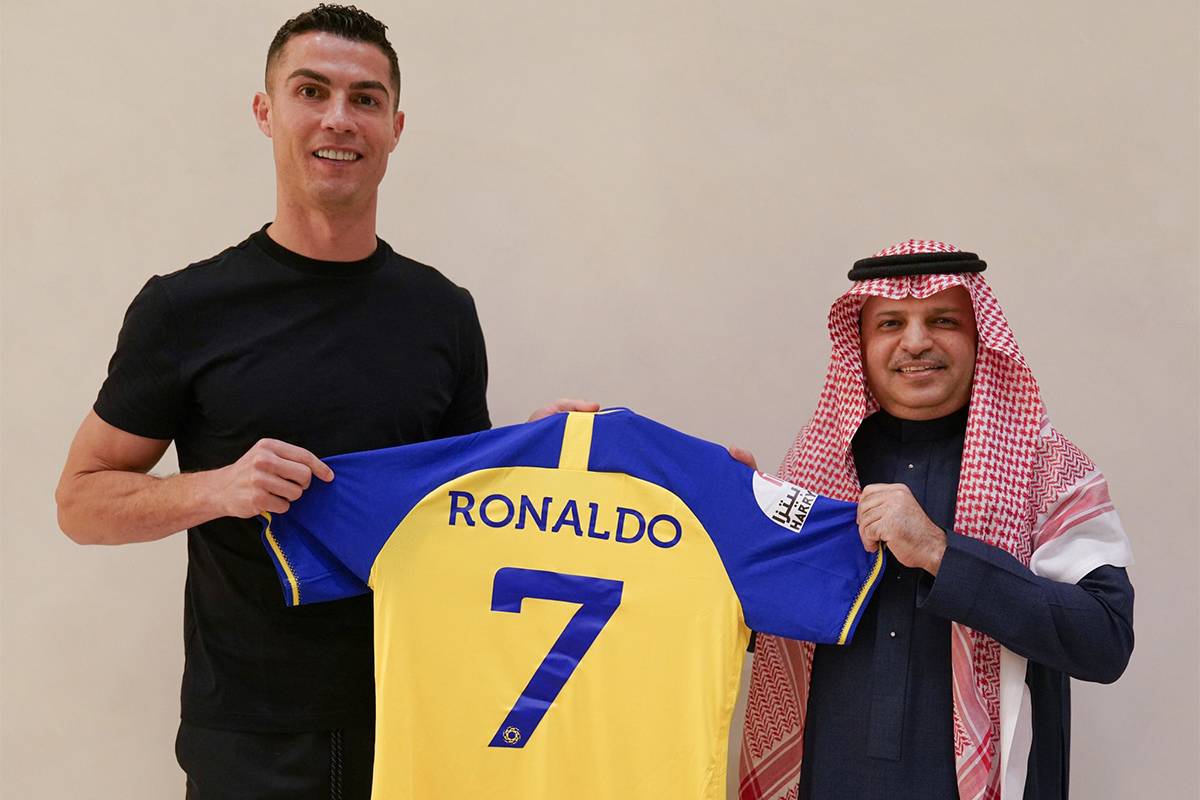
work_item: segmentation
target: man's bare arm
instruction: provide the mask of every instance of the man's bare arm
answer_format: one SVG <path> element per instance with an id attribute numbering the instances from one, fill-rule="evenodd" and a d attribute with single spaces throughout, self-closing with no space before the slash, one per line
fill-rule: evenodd
<path id="1" fill-rule="evenodd" d="M 307 450 L 273 439 L 260 440 L 235 463 L 215 470 L 162 477 L 147 474 L 167 449 L 170 441 L 141 437 L 114 427 L 90 411 L 74 437 L 56 492 L 59 526 L 72 540 L 82 544 L 120 544 L 156 540 L 222 516 L 249 518 L 263 511 L 282 513 L 306 490 L 314 474 L 325 482 L 333 479 L 332 471 Z"/>

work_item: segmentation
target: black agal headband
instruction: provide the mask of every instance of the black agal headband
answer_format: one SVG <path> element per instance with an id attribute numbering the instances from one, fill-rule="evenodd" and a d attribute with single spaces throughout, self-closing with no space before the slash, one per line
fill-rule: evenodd
<path id="1" fill-rule="evenodd" d="M 986 269 L 986 262 L 978 258 L 975 253 L 960 251 L 954 252 L 932 252 L 877 256 L 856 261 L 847 275 L 852 281 L 918 275 L 981 272 Z"/>

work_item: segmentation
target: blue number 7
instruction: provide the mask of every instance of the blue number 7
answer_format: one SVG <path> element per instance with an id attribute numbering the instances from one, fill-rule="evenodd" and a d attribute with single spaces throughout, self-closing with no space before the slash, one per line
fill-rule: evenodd
<path id="1" fill-rule="evenodd" d="M 569 678 L 620 604 L 624 585 L 621 581 L 522 568 L 505 567 L 495 573 L 491 611 L 520 613 L 522 600 L 526 597 L 581 604 L 537 669 L 492 738 L 489 747 L 523 748 Z"/>

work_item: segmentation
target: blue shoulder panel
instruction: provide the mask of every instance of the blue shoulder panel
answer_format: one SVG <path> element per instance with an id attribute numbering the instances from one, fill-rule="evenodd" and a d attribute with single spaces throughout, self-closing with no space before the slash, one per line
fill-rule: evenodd
<path id="1" fill-rule="evenodd" d="M 463 474 L 487 468 L 514 466 L 555 467 L 558 463 L 567 415 L 559 414 L 535 422 L 410 445 L 340 455 L 324 459 L 336 476 L 330 484 L 316 479 L 287 513 L 262 518 L 264 543 L 273 559 L 288 605 L 334 600 L 365 592 L 372 564 L 396 527 L 421 499 L 443 484 Z"/>
<path id="2" fill-rule="evenodd" d="M 627 473 L 673 491 L 693 512 L 711 537 L 742 605 L 747 625 L 755 630 L 796 639 L 826 643 L 848 642 L 882 571 L 882 556 L 864 552 L 855 522 L 857 505 L 805 493 L 796 509 L 767 508 L 755 497 L 755 471 L 733 459 L 724 447 L 691 437 L 628 411 L 598 414 L 594 425 L 589 469 Z M 767 476 L 759 476 L 760 489 L 777 487 L 785 494 L 788 485 Z"/>

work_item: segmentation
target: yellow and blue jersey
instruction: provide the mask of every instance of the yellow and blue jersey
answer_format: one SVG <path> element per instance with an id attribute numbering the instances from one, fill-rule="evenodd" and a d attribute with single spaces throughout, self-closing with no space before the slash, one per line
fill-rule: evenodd
<path id="1" fill-rule="evenodd" d="M 728 731 L 750 629 L 826 644 L 848 641 L 881 572 L 883 555 L 864 552 L 855 526 L 855 504 L 828 499 L 750 469 L 731 458 L 723 447 L 690 437 L 622 408 L 596 414 L 572 413 L 465 436 L 326 459 L 337 475 L 330 485 L 316 481 L 287 514 L 267 519 L 263 533 L 289 604 L 314 603 L 374 591 L 377 720 L 373 797 L 384 800 L 484 797 L 648 800 L 724 797 Z"/>

